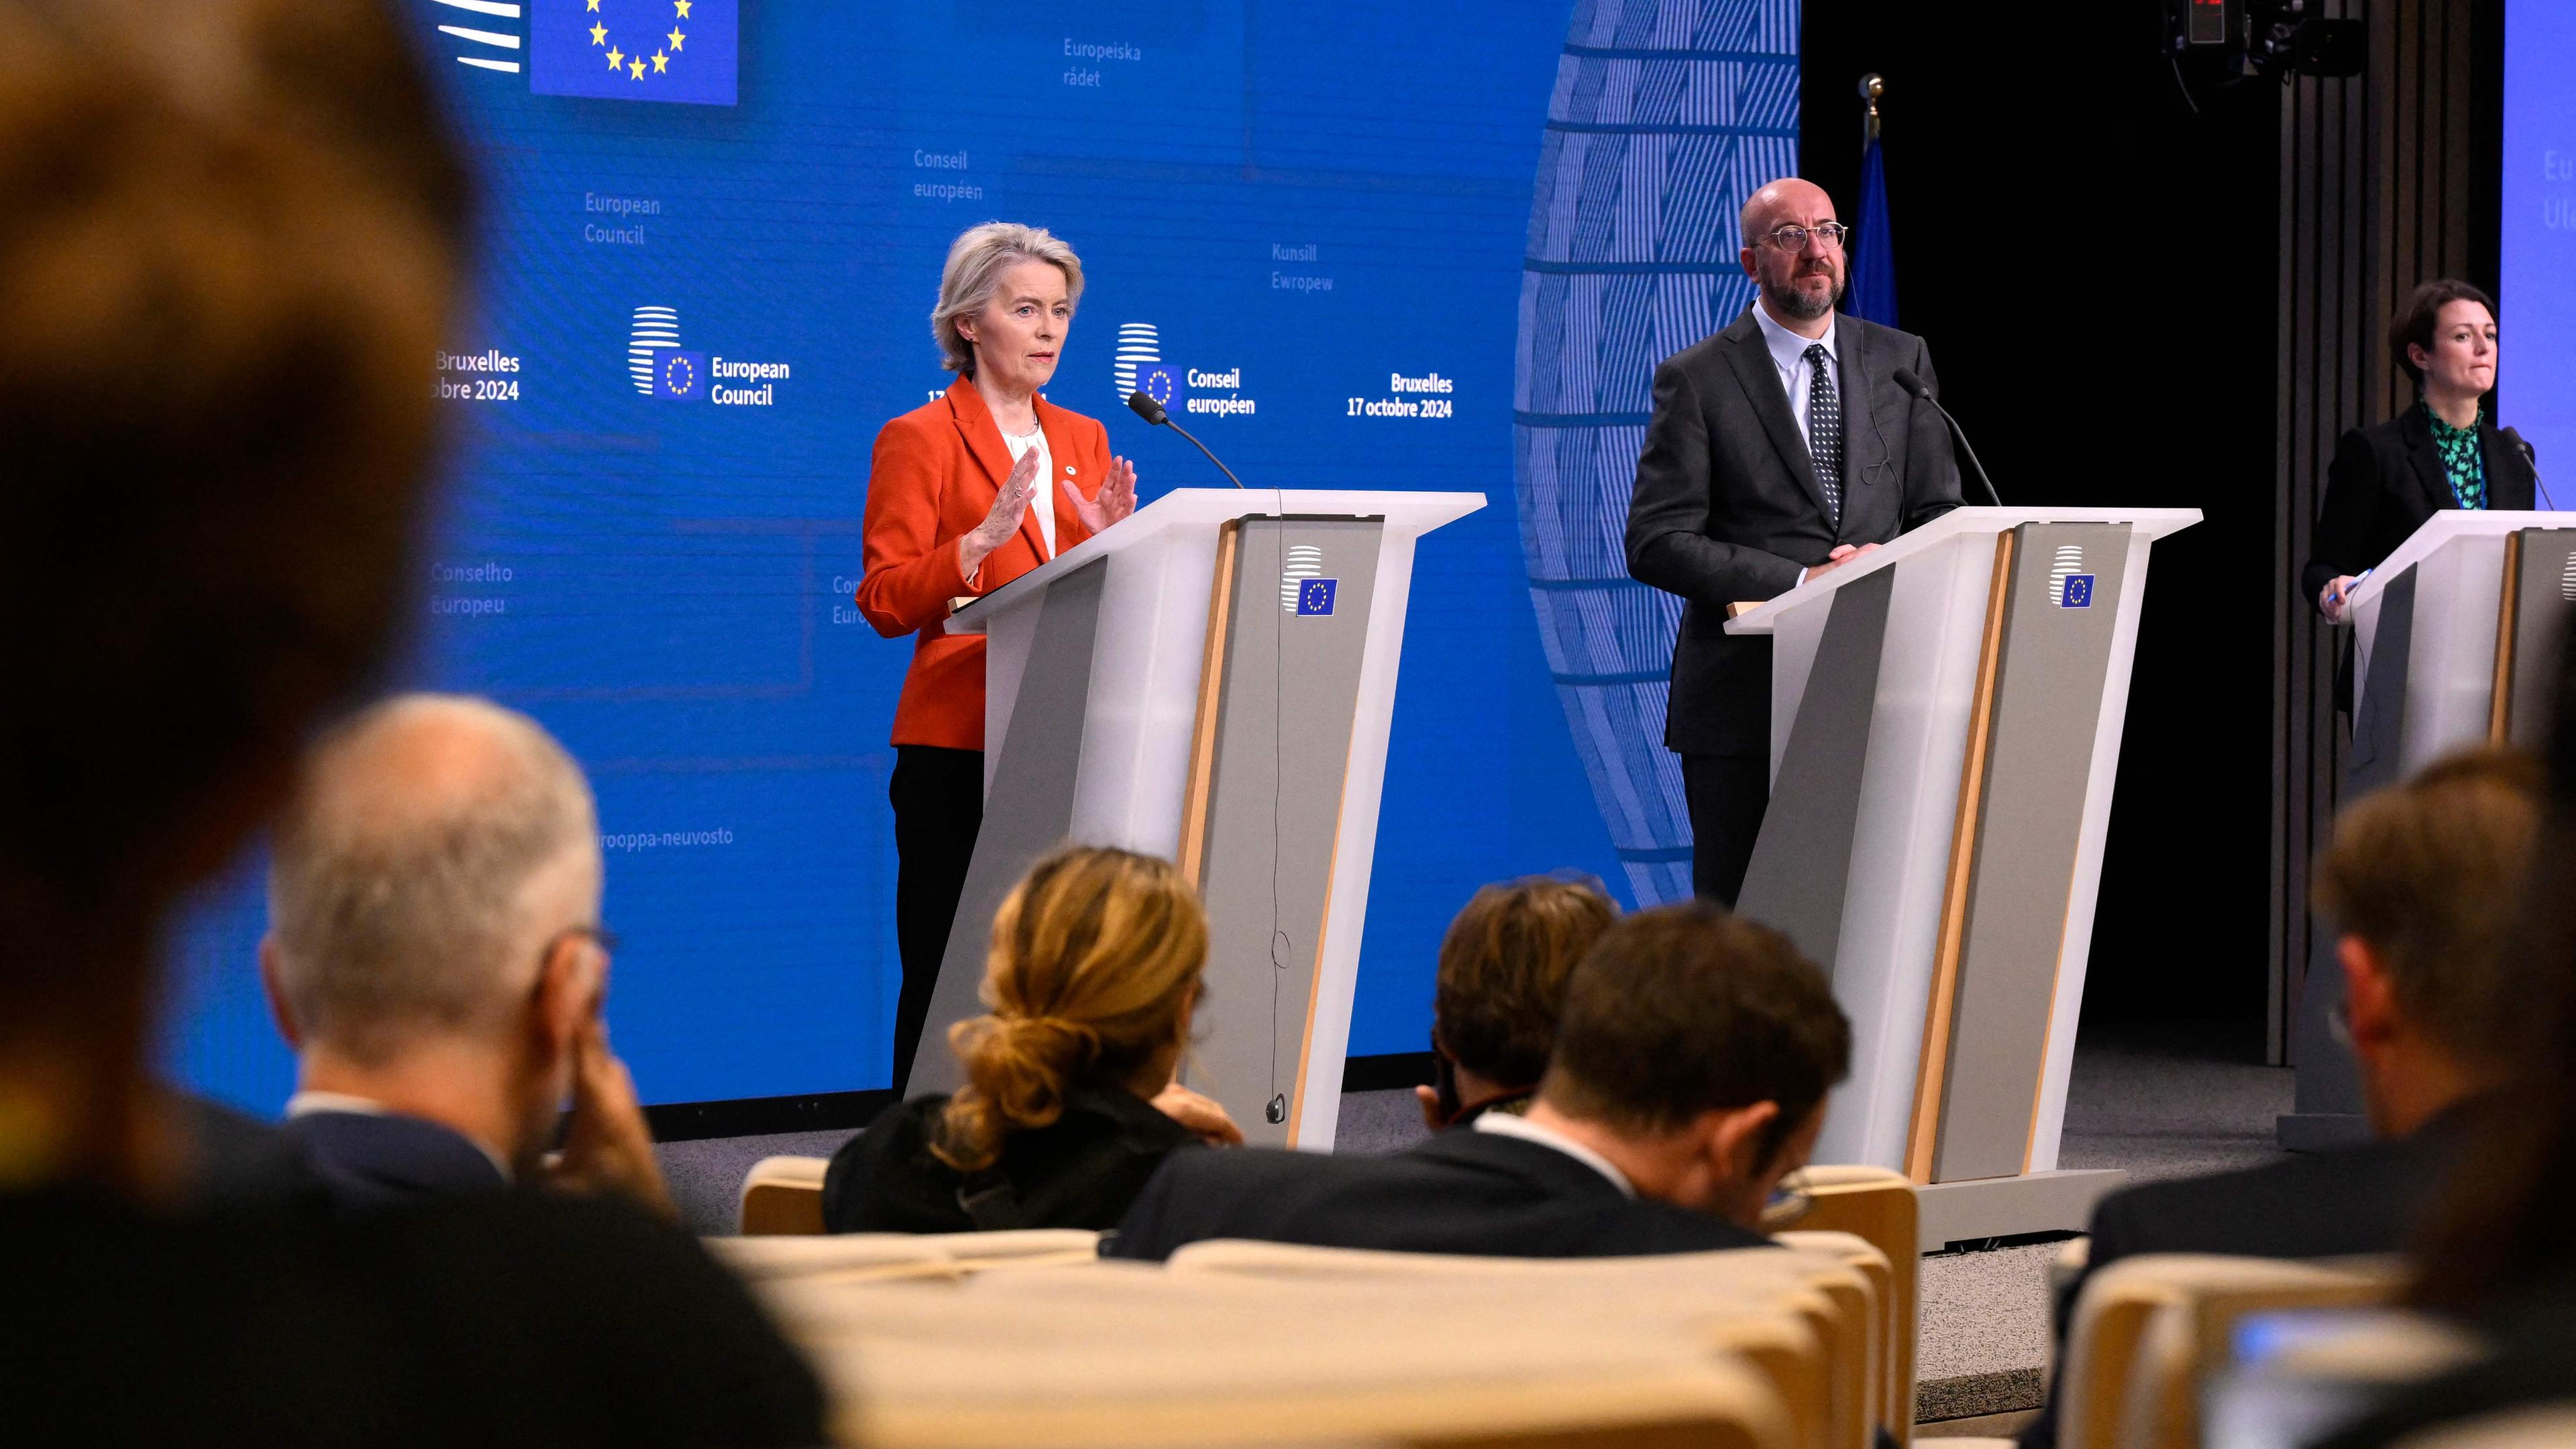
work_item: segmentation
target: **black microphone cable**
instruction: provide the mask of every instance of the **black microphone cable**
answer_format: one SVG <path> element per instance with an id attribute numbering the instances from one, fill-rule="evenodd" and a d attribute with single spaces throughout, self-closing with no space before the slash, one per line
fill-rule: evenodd
<path id="1" fill-rule="evenodd" d="M 1910 369 L 1899 367 L 1893 373 L 1894 380 L 1913 397 L 1930 405 L 1943 420 L 1978 477 L 1994 506 L 2002 506 L 2000 498 L 1991 480 L 1957 420 L 1934 397 L 1928 385 Z"/>

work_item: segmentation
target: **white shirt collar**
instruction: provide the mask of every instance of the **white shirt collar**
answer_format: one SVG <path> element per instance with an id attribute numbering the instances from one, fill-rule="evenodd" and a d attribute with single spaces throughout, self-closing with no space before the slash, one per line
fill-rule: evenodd
<path id="1" fill-rule="evenodd" d="M 1833 314 L 1823 337 L 1810 339 L 1791 331 L 1773 319 L 1765 308 L 1756 300 L 1752 309 L 1765 341 L 1767 349 L 1777 367 L 1785 373 L 1801 362 L 1808 346 L 1822 344 L 1828 357 L 1838 363 L 1838 314 Z"/>
<path id="2" fill-rule="evenodd" d="M 374 1100 L 347 1094 L 327 1091 L 303 1090 L 292 1095 L 285 1105 L 284 1115 L 288 1120 L 320 1113 L 342 1113 L 382 1117 L 409 1115 L 399 1113 Z M 472 1145 L 490 1161 L 505 1182 L 515 1182 L 515 1175 L 507 1162 L 469 1134 L 458 1132 L 458 1136 Z"/>
<path id="3" fill-rule="evenodd" d="M 1626 1197 L 1632 1200 L 1637 1196 L 1636 1190 L 1620 1169 L 1595 1150 L 1555 1130 L 1521 1116 L 1489 1111 L 1478 1116 L 1471 1125 L 1473 1130 L 1518 1138 L 1545 1146 L 1571 1157 L 1601 1174 Z"/>

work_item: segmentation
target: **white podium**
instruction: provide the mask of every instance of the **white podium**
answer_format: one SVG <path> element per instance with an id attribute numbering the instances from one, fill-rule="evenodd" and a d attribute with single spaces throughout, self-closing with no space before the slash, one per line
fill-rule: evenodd
<path id="1" fill-rule="evenodd" d="M 954 1089 L 960 1077 L 944 1036 L 951 1023 L 975 1015 L 994 914 L 1014 883 L 1041 856 L 1066 841 L 1118 846 L 1173 859 L 1198 886 L 1209 912 L 1212 948 L 1187 1079 L 1225 1105 L 1252 1142 L 1329 1150 L 1334 1135 L 1416 538 L 1484 506 L 1482 494 L 1179 489 L 951 616 L 949 629 L 988 635 L 985 814 L 906 1094 Z"/>
<path id="2" fill-rule="evenodd" d="M 2354 633 L 2352 738 L 2337 796 L 2344 802 L 2405 778 L 2446 753 L 2485 742 L 2544 746 L 2551 721 L 2559 651 L 2576 597 L 2576 512 L 2444 510 L 2435 513 L 2350 592 L 2347 617 Z M 2319 932 L 2304 977 L 2293 1040 L 2297 1077 L 2295 1111 L 2278 1120 L 2279 1141 L 2295 1151 L 2366 1139 L 2357 1071 L 2349 1048 L 2334 1039 L 2328 1020 L 2344 993 L 2329 934 Z"/>
<path id="3" fill-rule="evenodd" d="M 1741 614 L 1728 632 L 1773 635 L 1772 796 L 1739 902 L 1741 913 L 1782 929 L 1828 972 L 1855 1033 L 1852 1078 L 1835 1096 L 1814 1160 L 1893 1167 L 1921 1183 L 1924 1245 L 2084 1227 L 2093 1202 L 2124 1175 L 2055 1169 L 2151 541 L 2200 521 L 2197 509 L 1970 508 L 1955 510 L 1855 562 Z"/>

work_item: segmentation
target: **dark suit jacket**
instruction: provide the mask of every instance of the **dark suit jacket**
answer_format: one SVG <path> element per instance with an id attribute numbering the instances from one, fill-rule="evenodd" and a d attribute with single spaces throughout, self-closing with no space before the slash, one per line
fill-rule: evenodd
<path id="1" fill-rule="evenodd" d="M 2302 596 L 2314 608 L 2325 585 L 2337 576 L 2359 574 L 2378 565 L 2437 511 L 2459 507 L 2437 453 L 2423 406 L 2418 403 L 2388 421 L 2344 433 L 2329 467 L 2327 485 L 2312 536 L 2311 555 L 2301 575 Z M 2523 510 L 2535 507 L 2535 475 L 2518 450 L 2505 443 L 2491 419 L 2482 418 L 2479 428 L 2490 509 Z"/>
<path id="2" fill-rule="evenodd" d="M 308 1166 L 329 1199 L 345 1208 L 375 1209 L 502 1193 L 510 1186 L 506 1177 L 471 1140 L 444 1125 L 411 1116 L 320 1110 L 289 1119 L 279 1131 L 302 1148 Z"/>
<path id="3" fill-rule="evenodd" d="M 1629 516 L 1625 547 L 1632 577 L 1687 600 L 1674 653 L 1665 745 L 1684 754 L 1767 755 L 1770 749 L 1771 639 L 1723 633 L 1729 603 L 1770 599 L 1794 586 L 1803 568 L 1820 564 L 1840 544 L 1882 543 L 1962 503 L 1959 478 L 1945 423 L 1894 383 L 1894 370 L 1908 366 L 1929 385 L 1935 377 L 1922 339 L 1851 316 L 1837 318 L 1838 388 L 1845 420 L 1845 473 L 1840 524 L 1828 520 L 1823 490 L 1751 306 L 1732 325 L 1660 364 Z"/>
<path id="4" fill-rule="evenodd" d="M 2128 1256 L 2164 1253 L 2202 1253 L 2296 1259 L 2393 1252 L 2407 1245 L 2421 1213 L 2429 1208 L 2465 1135 L 2464 1108 L 2453 1108 L 2407 1138 L 2295 1156 L 2265 1166 L 2191 1179 L 2141 1184 L 2106 1197 L 2094 1210 L 2087 1267 L 2061 1298 L 2057 1318 L 2062 1330 L 2086 1277 Z M 2054 1392 L 2020 1440 L 2025 1449 L 2043 1449 L 2056 1443 L 2056 1402 Z"/>
<path id="5" fill-rule="evenodd" d="M 1158 1261 L 1192 1241 L 1232 1238 L 1378 1250 L 1543 1258 L 1655 1255 L 1763 1245 L 1768 1240 L 1721 1220 L 1661 1202 L 1629 1199 L 1592 1167 L 1541 1143 L 1458 1127 L 1394 1156 L 1329 1156 L 1272 1149 L 1224 1150 L 1174 1155 L 1147 1185 L 1104 1255 Z"/>
<path id="6" fill-rule="evenodd" d="M 0 1194 L 0 1234 L 26 1247 L 0 1276 L 0 1439 L 23 1444 L 255 1443 L 273 1449 L 334 1445 L 557 1449 L 821 1444 L 826 1440 L 823 1396 L 810 1371 L 736 1280 L 687 1236 L 614 1201 L 522 1190 L 386 1213 L 345 1213 L 313 1200 L 187 1214 L 66 1186 Z"/>
<path id="7" fill-rule="evenodd" d="M 1107 1229 L 1117 1224 L 1144 1185 L 1168 1156 L 1197 1144 L 1191 1132 L 1144 1100 L 1117 1088 L 1076 1088 L 1056 1122 L 1008 1136 L 998 1163 L 980 1174 L 962 1174 L 932 1154 L 929 1147 L 948 1096 L 931 1094 L 896 1105 L 836 1152 L 827 1171 L 823 1199 L 825 1225 L 833 1232 L 878 1231 L 925 1233 L 1049 1227 Z"/>

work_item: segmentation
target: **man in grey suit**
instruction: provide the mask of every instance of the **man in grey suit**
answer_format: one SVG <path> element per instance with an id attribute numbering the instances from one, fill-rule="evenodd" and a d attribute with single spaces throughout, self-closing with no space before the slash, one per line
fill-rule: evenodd
<path id="1" fill-rule="evenodd" d="M 1729 604 L 1772 599 L 1961 504 L 1960 482 L 1944 422 L 1893 380 L 1897 369 L 1909 368 L 1929 385 L 1934 373 L 1921 338 L 1834 311 L 1846 283 L 1845 235 L 1827 193 L 1807 181 L 1787 177 L 1757 190 L 1742 209 L 1740 265 L 1757 284 L 1758 300 L 1725 329 L 1660 364 L 1625 537 L 1630 574 L 1686 600 L 1673 658 L 1665 745 L 1680 754 L 1694 836 L 1694 890 L 1731 908 L 1741 887 L 1768 801 L 1772 645 L 1769 637 L 1724 634 Z"/>

